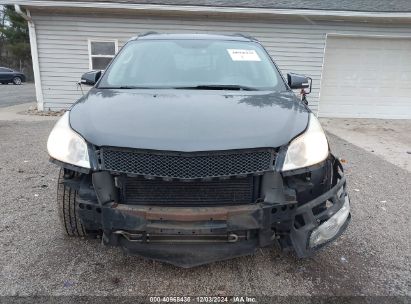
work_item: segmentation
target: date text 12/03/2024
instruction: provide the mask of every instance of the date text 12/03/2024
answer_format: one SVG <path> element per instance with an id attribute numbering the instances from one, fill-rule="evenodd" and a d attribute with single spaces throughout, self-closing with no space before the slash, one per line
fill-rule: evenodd
<path id="1" fill-rule="evenodd" d="M 243 296 L 234 296 L 230 297 L 222 296 L 201 296 L 191 297 L 183 296 L 179 297 L 169 296 L 163 297 L 150 297 L 149 299 L 151 303 L 259 303 L 255 297 Z"/>

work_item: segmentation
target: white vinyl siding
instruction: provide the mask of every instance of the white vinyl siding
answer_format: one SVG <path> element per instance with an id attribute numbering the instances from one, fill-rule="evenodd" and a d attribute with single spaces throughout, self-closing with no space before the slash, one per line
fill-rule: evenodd
<path id="1" fill-rule="evenodd" d="M 148 31 L 194 33 L 220 33 L 224 34 L 241 33 L 253 36 L 260 40 L 281 69 L 284 75 L 288 72 L 304 74 L 313 78 L 313 91 L 308 97 L 311 109 L 316 113 L 318 109 L 319 93 L 325 43 L 327 33 L 378 35 L 384 34 L 401 36 L 406 35 L 411 36 L 411 29 L 407 25 L 401 26 L 390 24 L 353 23 L 349 22 L 309 22 L 301 19 L 279 20 L 266 20 L 238 19 L 232 18 L 198 17 L 158 17 L 139 15 L 130 16 L 122 15 L 60 15 L 40 14 L 32 12 L 37 31 L 37 37 L 42 85 L 45 103 L 43 109 L 58 109 L 69 106 L 81 96 L 81 91 L 76 89 L 76 82 L 80 79 L 81 74 L 89 70 L 88 38 L 93 37 L 104 40 L 118 40 L 119 49 L 131 37 Z"/>

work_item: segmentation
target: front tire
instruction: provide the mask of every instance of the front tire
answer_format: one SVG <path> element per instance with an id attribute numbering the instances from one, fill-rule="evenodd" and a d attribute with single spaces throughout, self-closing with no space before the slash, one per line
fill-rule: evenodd
<path id="1" fill-rule="evenodd" d="M 17 76 L 12 79 L 14 80 L 12 80 L 14 85 L 21 85 L 22 83 L 22 79 L 19 77 Z"/>
<path id="2" fill-rule="evenodd" d="M 76 205 L 77 191 L 69 187 L 64 184 L 64 169 L 60 169 L 57 188 L 57 198 L 58 210 L 61 223 L 65 231 L 68 236 L 77 237 L 83 237 L 87 235 L 86 231 L 77 213 Z M 76 176 L 76 173 L 73 173 L 72 178 Z"/>

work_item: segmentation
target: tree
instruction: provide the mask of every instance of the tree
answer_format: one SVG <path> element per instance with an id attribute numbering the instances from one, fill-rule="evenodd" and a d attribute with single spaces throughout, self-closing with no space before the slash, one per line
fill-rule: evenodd
<path id="1" fill-rule="evenodd" d="M 5 20 L 4 7 L 0 5 L 0 29 L 3 29 L 5 25 Z M 3 54 L 4 44 L 4 35 L 2 31 L 0 31 L 0 57 L 1 59 L 1 54 Z"/>
<path id="2" fill-rule="evenodd" d="M 12 5 L 6 5 L 1 7 L 0 8 L 0 65 L 5 65 L 19 70 L 23 70 L 23 72 L 27 73 L 29 78 L 32 74 L 31 63 L 31 58 L 29 36 L 27 21 L 22 17 L 16 13 Z"/>

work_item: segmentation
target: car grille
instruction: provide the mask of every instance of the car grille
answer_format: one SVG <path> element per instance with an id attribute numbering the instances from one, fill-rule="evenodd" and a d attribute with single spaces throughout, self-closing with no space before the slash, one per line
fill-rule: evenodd
<path id="1" fill-rule="evenodd" d="M 274 149 L 258 149 L 242 150 L 184 153 L 151 151 L 135 149 L 123 149 L 107 147 L 102 147 L 100 151 L 100 160 L 102 170 L 107 170 L 111 172 L 125 173 L 149 177 L 159 177 L 173 179 L 200 179 L 220 177 L 238 176 L 262 173 L 272 170 L 274 161 Z"/>
<path id="2" fill-rule="evenodd" d="M 228 205 L 248 204 L 253 203 L 253 184 L 253 180 L 261 177 L 248 176 L 241 178 L 233 178 L 222 180 L 200 181 L 180 181 L 182 180 L 166 181 L 159 179 L 150 180 L 142 177 L 128 177 L 125 182 L 123 192 L 123 200 L 128 204 L 145 205 L 143 204 L 155 205 L 192 206 Z"/>

